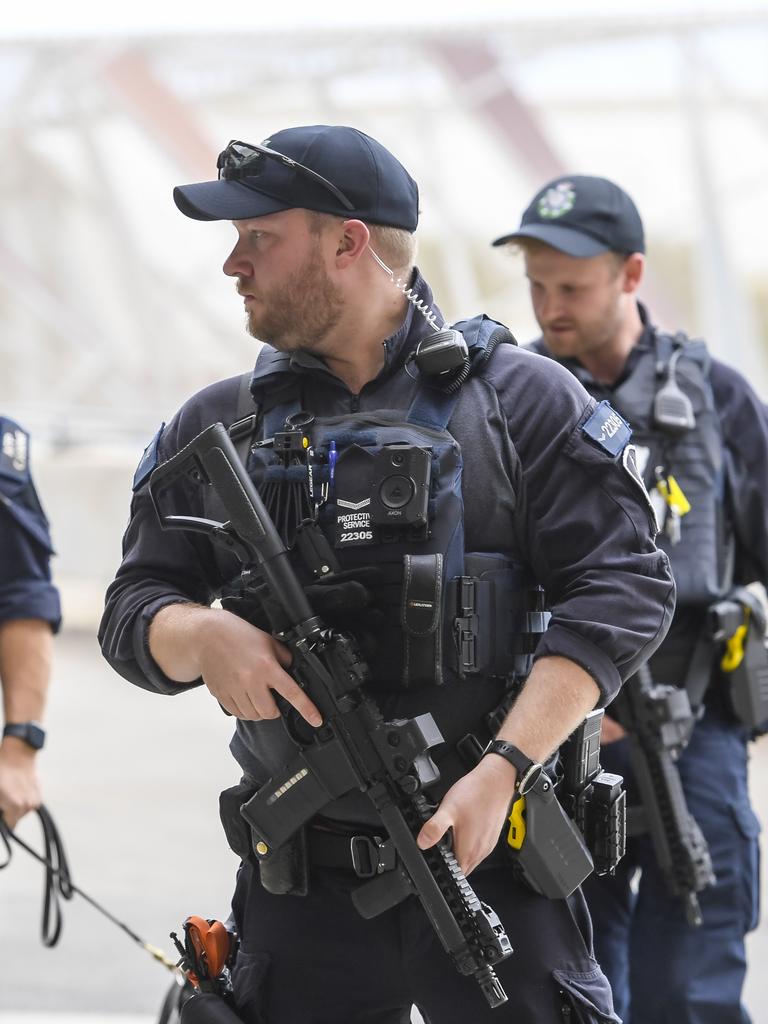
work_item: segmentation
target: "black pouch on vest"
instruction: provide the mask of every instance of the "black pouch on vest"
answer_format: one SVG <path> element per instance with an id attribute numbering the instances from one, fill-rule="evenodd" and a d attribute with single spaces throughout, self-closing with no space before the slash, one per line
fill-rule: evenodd
<path id="1" fill-rule="evenodd" d="M 228 844 L 234 853 L 242 860 L 247 859 L 251 852 L 251 832 L 250 827 L 240 814 L 240 807 L 257 792 L 258 786 L 253 780 L 244 778 L 240 783 L 221 792 L 219 799 L 220 818 Z"/>
<path id="2" fill-rule="evenodd" d="M 404 649 L 403 676 L 403 687 L 414 687 L 443 683 L 442 660 L 443 581 L 443 555 L 437 553 L 420 555 L 404 555 L 404 565 L 401 616 Z"/>
<path id="3" fill-rule="evenodd" d="M 531 668 L 532 656 L 541 635 L 547 627 L 549 615 L 537 602 L 544 597 L 530 582 L 523 570 L 512 565 L 506 556 L 483 552 L 465 554 L 465 575 L 451 581 L 454 587 L 454 633 L 459 675 L 463 678 L 474 675 L 496 676 L 527 675 Z"/>
<path id="4" fill-rule="evenodd" d="M 307 845 L 305 828 L 301 827 L 289 840 L 270 855 L 269 860 L 261 860 L 258 864 L 262 886 L 270 893 L 280 895 L 306 896 L 309 890 Z"/>
<path id="5" fill-rule="evenodd" d="M 303 828 L 272 853 L 268 861 L 258 861 L 261 883 L 268 892 L 275 894 L 308 895 L 308 864 L 305 833 Z M 240 808 L 258 792 L 259 786 L 251 779 L 244 778 L 239 784 L 222 792 L 219 799 L 221 820 L 229 846 L 243 861 L 253 853 L 251 827 L 241 814 Z"/>

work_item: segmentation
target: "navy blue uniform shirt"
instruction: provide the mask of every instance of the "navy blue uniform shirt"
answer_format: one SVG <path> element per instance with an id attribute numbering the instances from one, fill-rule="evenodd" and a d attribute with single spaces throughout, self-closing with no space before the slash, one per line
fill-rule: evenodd
<path id="1" fill-rule="evenodd" d="M 545 587 L 553 618 L 537 649 L 537 656 L 562 655 L 581 665 L 592 675 L 601 691 L 601 704 L 609 703 L 622 683 L 658 645 L 670 622 L 675 594 L 666 556 L 655 547 L 647 494 L 617 458 L 588 435 L 603 415 L 573 376 L 552 362 L 508 344 L 500 345 L 485 368 L 463 385 L 449 428 L 463 450 L 466 551 L 508 552 L 514 561 L 529 566 L 535 579 Z M 108 592 L 100 633 L 103 652 L 114 668 L 133 683 L 159 692 L 176 693 L 186 689 L 165 677 L 149 654 L 147 635 L 152 616 L 166 604 L 189 601 L 207 605 L 218 595 L 223 582 L 208 538 L 181 532 L 161 533 L 145 484 L 152 466 L 174 454 L 206 426 L 218 420 L 228 424 L 235 420 L 239 377 L 212 384 L 189 400 L 149 447 L 137 475 L 131 518 L 124 540 L 124 559 Z M 356 396 L 314 356 L 295 352 L 290 365 L 303 379 L 303 405 L 318 417 L 385 408 L 408 409 L 417 386 L 402 366 L 407 355 L 429 329 L 410 305 L 402 328 L 385 342 L 385 366 Z M 466 733 L 472 722 L 498 701 L 498 691 L 486 691 L 481 680 L 464 685 L 437 687 L 391 697 L 384 715 L 411 715 L 431 709 L 448 743 Z M 264 751 L 282 730 L 278 720 L 256 723 L 238 722 L 233 751 L 246 771 L 259 777 L 258 761 L 271 773 L 285 754 L 270 756 Z M 417 273 L 414 285 L 422 299 L 431 303 L 430 289 Z M 186 514 L 202 515 L 201 506 Z"/>
<path id="2" fill-rule="evenodd" d="M 29 461 L 29 435 L 13 420 L 0 417 L 0 624 L 10 620 L 35 618 L 49 622 L 55 632 L 59 628 L 61 616 L 58 592 L 51 582 L 50 559 L 53 552 L 47 520 L 41 506 L 31 477 Z"/>
<path id="3" fill-rule="evenodd" d="M 768 411 L 744 377 L 736 370 L 712 357 L 710 369 L 710 379 L 715 405 L 720 421 L 725 450 L 726 480 L 725 500 L 735 541 L 734 583 L 741 585 L 758 582 L 768 586 Z M 661 668 L 664 681 L 673 682 L 684 677 L 691 651 L 703 625 L 705 610 L 678 606 L 666 640 L 652 664 L 653 668 Z M 596 399 L 610 401 L 613 389 L 629 379 L 635 366 L 644 353 L 653 348 L 653 328 L 645 306 L 637 303 L 644 327 L 642 335 L 630 353 L 621 376 L 612 386 L 594 380 L 576 359 L 561 360 L 557 363 L 578 374 L 579 379 Z M 530 344 L 529 349 L 554 360 L 541 337 Z"/>

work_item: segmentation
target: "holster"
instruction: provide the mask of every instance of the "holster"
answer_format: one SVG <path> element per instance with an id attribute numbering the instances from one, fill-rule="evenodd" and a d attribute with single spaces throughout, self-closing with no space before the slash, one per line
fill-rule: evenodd
<path id="1" fill-rule="evenodd" d="M 709 608 L 710 632 L 713 640 L 725 643 L 725 650 L 720 663 L 720 678 L 724 697 L 735 718 L 757 735 L 768 730 L 768 652 L 765 639 L 766 624 L 764 611 L 759 599 L 746 588 L 736 586 L 725 599 Z"/>
<path id="2" fill-rule="evenodd" d="M 261 788 L 252 778 L 244 777 L 239 784 L 223 791 L 219 797 L 220 816 L 228 844 L 235 854 L 243 860 L 250 858 L 258 865 L 262 885 L 269 893 L 305 896 L 308 892 L 308 862 L 305 829 L 301 828 L 279 848 L 273 851 L 268 860 L 261 860 L 255 856 L 251 828 L 240 812 L 241 807 Z"/>

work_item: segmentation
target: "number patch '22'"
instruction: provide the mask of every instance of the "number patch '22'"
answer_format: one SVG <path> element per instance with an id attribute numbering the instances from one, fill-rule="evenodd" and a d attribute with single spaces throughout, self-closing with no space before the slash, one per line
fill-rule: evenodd
<path id="1" fill-rule="evenodd" d="M 582 433 L 611 456 L 615 458 L 622 452 L 631 437 L 631 429 L 628 423 L 612 407 L 608 401 L 603 400 L 599 403 L 590 417 L 582 427 Z"/>

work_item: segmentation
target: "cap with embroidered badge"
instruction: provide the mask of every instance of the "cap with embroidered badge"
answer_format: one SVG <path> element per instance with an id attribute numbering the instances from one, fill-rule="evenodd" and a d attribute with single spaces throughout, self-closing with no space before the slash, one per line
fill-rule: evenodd
<path id="1" fill-rule="evenodd" d="M 609 251 L 626 254 L 645 251 L 644 229 L 637 207 L 628 194 L 612 181 L 600 177 L 581 175 L 568 175 L 553 179 L 539 191 L 522 215 L 520 227 L 495 239 L 492 244 L 498 246 L 529 238 L 538 240 L 570 256 L 578 258 L 587 258 Z"/>
<path id="2" fill-rule="evenodd" d="M 401 163 L 379 142 L 354 128 L 343 126 L 314 125 L 283 129 L 259 144 L 232 141 L 220 155 L 218 162 L 219 180 L 179 186 L 174 189 L 174 202 L 185 216 L 200 220 L 236 220 L 256 218 L 291 208 L 301 208 L 413 231 L 418 223 L 418 187 Z"/>

